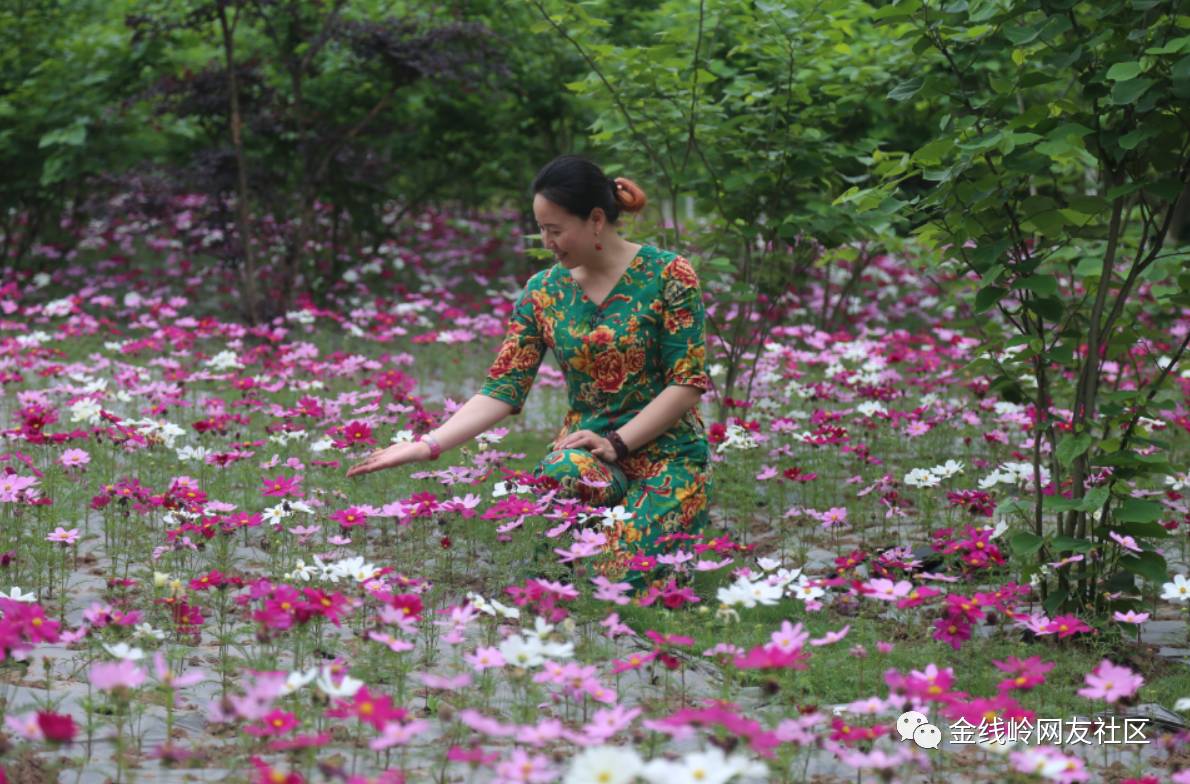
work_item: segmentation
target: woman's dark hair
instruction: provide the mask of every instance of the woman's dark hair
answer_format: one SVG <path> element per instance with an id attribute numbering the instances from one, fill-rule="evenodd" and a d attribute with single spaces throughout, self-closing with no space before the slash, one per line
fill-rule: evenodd
<path id="1" fill-rule="evenodd" d="M 616 223 L 621 212 L 635 213 L 643 209 L 647 201 L 643 190 L 628 178 L 608 178 L 596 164 L 580 156 L 574 155 L 562 155 L 549 162 L 537 173 L 532 185 L 533 195 L 538 194 L 584 220 L 589 217 L 594 208 L 599 207 L 604 211 L 610 223 Z"/>

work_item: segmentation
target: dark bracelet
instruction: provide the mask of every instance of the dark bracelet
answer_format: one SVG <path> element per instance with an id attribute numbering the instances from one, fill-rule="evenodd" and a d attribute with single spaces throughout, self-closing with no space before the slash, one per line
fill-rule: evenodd
<path id="1" fill-rule="evenodd" d="M 604 436 L 612 445 L 616 453 L 616 463 L 629 457 L 630 451 L 627 446 L 618 433 L 613 429 L 606 432 Z"/>

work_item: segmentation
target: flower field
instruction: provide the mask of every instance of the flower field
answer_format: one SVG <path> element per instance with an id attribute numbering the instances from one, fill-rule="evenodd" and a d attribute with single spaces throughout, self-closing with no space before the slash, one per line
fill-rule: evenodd
<path id="1" fill-rule="evenodd" d="M 944 293 L 908 259 L 879 258 L 845 332 L 824 333 L 798 317 L 770 332 L 745 399 L 729 401 L 727 421 L 711 424 L 712 392 L 703 401 L 714 458 L 712 529 L 671 539 L 669 553 L 633 566 L 656 576 L 641 590 L 594 575 L 609 526 L 632 510 L 583 507 L 530 474 L 566 410 L 561 373 L 543 366 L 524 413 L 438 461 L 346 480 L 346 468 L 373 448 L 426 431 L 479 389 L 528 266 L 507 217 L 425 213 L 384 245 L 353 250 L 344 285 L 264 326 L 245 327 L 225 308 L 227 280 L 191 261 L 205 239 L 180 201 L 169 215 L 77 225 L 78 251 L 37 248 L 47 273 L 4 272 L 0 282 L 0 587 L 0 680 L 6 737 L 0 762 L 9 781 L 511 782 L 942 781 L 1189 781 L 1190 645 L 1187 641 L 1190 417 L 1190 373 L 1174 374 L 1172 416 L 1142 423 L 1172 473 L 1127 488 L 1153 519 L 1131 533 L 1105 532 L 1092 546 L 1040 561 L 1021 508 L 1034 483 L 1033 407 L 998 396 L 970 365 L 984 354 L 979 336 L 954 327 Z M 1131 608 L 1096 617 L 1048 611 L 1032 577 L 1098 564 L 1118 565 L 1138 575 Z M 898 716 L 912 709 L 943 730 L 939 748 L 921 748 L 898 731 Z M 1137 384 L 1137 366 L 1108 363 L 1108 379 L 1119 388 Z M 1042 723 L 1082 726 L 1083 737 L 1041 737 Z M 1107 737 L 1127 718 L 1144 731 L 1124 742 Z M 1169 571 L 1158 580 L 1146 566 L 1159 550 Z M 1062 496 L 1041 463 L 1037 472 L 1047 495 Z M 708 313 L 731 320 L 707 290 Z M 807 286 L 805 309 L 822 290 Z"/>

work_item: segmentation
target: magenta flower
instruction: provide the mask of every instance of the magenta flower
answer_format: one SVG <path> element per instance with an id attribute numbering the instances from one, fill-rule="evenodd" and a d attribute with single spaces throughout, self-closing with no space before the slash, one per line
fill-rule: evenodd
<path id="1" fill-rule="evenodd" d="M 733 663 L 737 669 L 806 669 L 809 654 L 801 649 L 796 649 L 792 651 L 784 651 L 774 645 L 756 646 L 743 656 L 736 657 Z"/>
<path id="2" fill-rule="evenodd" d="M 92 665 L 89 674 L 91 685 L 101 691 L 113 691 L 121 688 L 134 689 L 145 683 L 147 673 L 130 660 L 122 660 L 114 662 L 102 662 Z"/>
<path id="3" fill-rule="evenodd" d="M 1001 681 L 998 685 L 999 691 L 1003 692 L 1017 689 L 1026 690 L 1042 684 L 1045 680 L 1045 675 L 1055 666 L 1053 662 L 1042 662 L 1039 656 L 1033 656 L 1023 660 L 1010 656 L 1005 661 L 993 660 L 993 665 L 998 669 L 1013 677 Z"/>
<path id="4" fill-rule="evenodd" d="M 1086 688 L 1078 690 L 1078 694 L 1089 699 L 1100 699 L 1110 703 L 1133 696 L 1144 682 L 1143 677 L 1126 667 L 1114 664 L 1105 658 L 1096 667 L 1093 671 L 1085 676 Z"/>
<path id="5" fill-rule="evenodd" d="M 1074 615 L 1063 615 L 1055 618 L 1050 622 L 1046 628 L 1048 633 L 1056 633 L 1060 639 L 1079 633 L 1084 633 L 1092 631 L 1091 627 Z"/>
<path id="6" fill-rule="evenodd" d="M 302 476 L 287 477 L 282 474 L 273 479 L 264 479 L 261 491 L 262 495 L 277 497 L 302 497 L 303 493 L 300 487 Z"/>

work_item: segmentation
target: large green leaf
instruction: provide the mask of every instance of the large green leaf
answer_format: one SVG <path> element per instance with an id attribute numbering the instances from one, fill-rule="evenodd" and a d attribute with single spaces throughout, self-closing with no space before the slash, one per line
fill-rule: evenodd
<path id="1" fill-rule="evenodd" d="M 1086 452 L 1093 440 L 1090 434 L 1085 433 L 1075 436 L 1068 436 L 1062 439 L 1055 450 L 1055 455 L 1060 463 L 1066 467 L 1070 467 L 1076 458 Z"/>
<path id="2" fill-rule="evenodd" d="M 1159 585 L 1169 579 L 1169 573 L 1166 561 L 1160 554 L 1152 551 L 1147 551 L 1137 554 L 1121 557 L 1119 563 L 1121 567 L 1144 578 L 1154 585 Z"/>
<path id="3" fill-rule="evenodd" d="M 1154 522 L 1160 519 L 1165 512 L 1164 506 L 1156 502 L 1133 498 L 1127 498 L 1114 512 L 1114 518 L 1122 522 L 1130 522 L 1143 523 Z"/>
<path id="4" fill-rule="evenodd" d="M 1120 105 L 1127 105 L 1135 102 L 1149 89 L 1155 84 L 1157 80 L 1146 78 L 1136 78 L 1125 81 L 1117 82 L 1112 89 L 1111 96 L 1113 103 Z"/>

